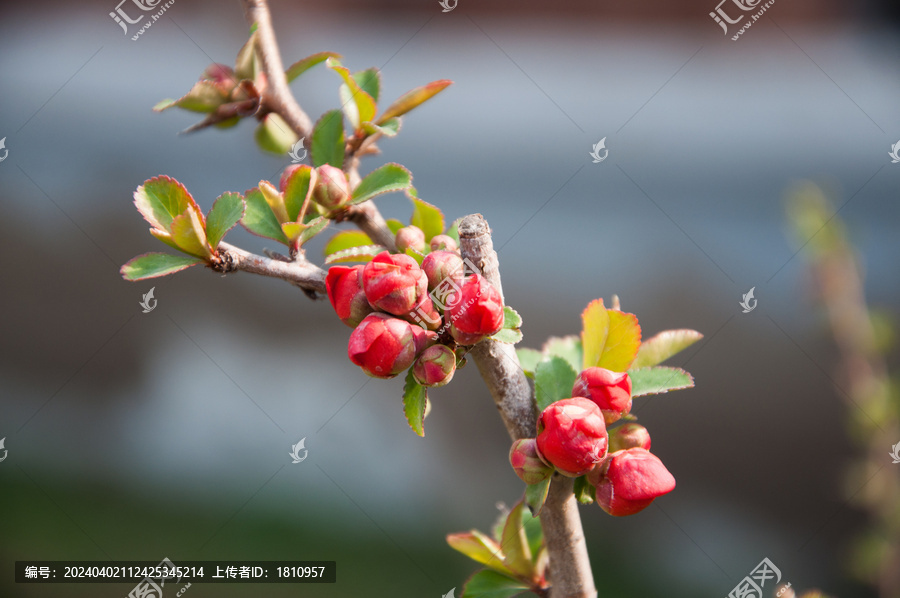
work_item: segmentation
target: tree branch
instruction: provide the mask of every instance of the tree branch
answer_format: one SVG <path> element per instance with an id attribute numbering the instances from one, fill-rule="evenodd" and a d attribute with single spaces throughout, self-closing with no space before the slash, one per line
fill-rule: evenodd
<path id="1" fill-rule="evenodd" d="M 302 256 L 290 261 L 283 261 L 262 256 L 251 253 L 225 242 L 220 242 L 218 249 L 218 253 L 222 266 L 214 268 L 224 273 L 236 271 L 243 271 L 285 280 L 301 288 L 313 297 L 326 294 L 325 280 L 327 272 L 308 261 Z"/>
<path id="2" fill-rule="evenodd" d="M 540 517 L 550 559 L 551 598 L 593 598 L 597 597 L 576 499 L 573 492 L 573 480 L 555 473 L 551 484 L 549 494 Z M 476 344 L 470 352 L 493 398 L 511 438 L 515 439 L 535 437 L 536 432 L 536 416 L 531 388 L 512 345 L 486 340 Z M 460 244 L 463 257 L 471 260 L 503 297 L 497 254 L 494 250 L 488 224 L 480 214 L 464 217 L 459 225 Z"/>

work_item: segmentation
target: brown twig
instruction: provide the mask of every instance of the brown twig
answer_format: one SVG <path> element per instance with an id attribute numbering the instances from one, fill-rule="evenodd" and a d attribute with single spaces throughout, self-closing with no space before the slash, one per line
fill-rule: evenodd
<path id="1" fill-rule="evenodd" d="M 224 273 L 236 271 L 243 271 L 285 280 L 301 288 L 309 294 L 325 295 L 326 291 L 325 280 L 327 272 L 301 257 L 293 260 L 285 261 L 257 255 L 244 250 L 225 242 L 220 242 L 218 249 L 218 256 L 221 263 L 213 268 Z"/>
<path id="2" fill-rule="evenodd" d="M 556 474 L 553 479 L 548 496 L 540 517 L 549 555 L 549 577 L 551 585 L 550 598 L 593 598 L 597 597 L 576 499 L 573 492 L 573 480 Z M 487 340 L 476 345 L 470 352 L 491 394 L 512 440 L 534 437 L 536 432 L 536 416 L 531 388 L 512 345 Z M 463 257 L 472 261 L 481 271 L 484 277 L 503 295 L 497 255 L 493 248 L 488 222 L 479 214 L 464 217 L 459 225 L 460 244 Z"/>

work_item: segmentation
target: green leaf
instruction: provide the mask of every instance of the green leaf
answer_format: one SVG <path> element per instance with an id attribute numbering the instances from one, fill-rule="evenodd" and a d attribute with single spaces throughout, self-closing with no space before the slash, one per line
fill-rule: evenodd
<path id="1" fill-rule="evenodd" d="M 679 368 L 663 366 L 655 366 L 627 370 L 632 382 L 632 396 L 635 397 L 644 395 L 665 393 L 669 391 L 693 387 L 694 383 L 693 377 L 685 371 Z"/>
<path id="2" fill-rule="evenodd" d="M 544 357 L 542 353 L 534 349 L 526 348 L 520 348 L 516 350 L 522 369 L 527 373 L 533 373 L 538 363 L 542 361 Z"/>
<path id="3" fill-rule="evenodd" d="M 298 220 L 299 215 L 303 205 L 311 196 L 317 180 L 317 171 L 308 165 L 301 165 L 293 171 L 285 184 L 283 195 L 288 219 L 293 222 Z"/>
<path id="4" fill-rule="evenodd" d="M 395 137 L 401 128 L 401 121 L 399 117 L 396 117 L 389 119 L 380 125 L 369 122 L 361 123 L 361 128 L 368 135 L 380 134 L 389 137 Z"/>
<path id="5" fill-rule="evenodd" d="M 504 328 L 490 337 L 492 340 L 507 344 L 517 344 L 523 339 L 523 335 L 521 331 L 517 329 L 508 329 Z"/>
<path id="6" fill-rule="evenodd" d="M 285 72 L 288 82 L 292 81 L 311 68 L 323 62 L 329 58 L 341 58 L 341 55 L 331 52 L 320 52 L 311 55 L 296 62 L 289 66 Z"/>
<path id="7" fill-rule="evenodd" d="M 427 389 L 416 381 L 413 374 L 412 367 L 407 374 L 403 392 L 403 400 L 404 412 L 408 422 L 413 431 L 421 437 L 424 437 L 424 425 L 425 411 L 427 399 Z"/>
<path id="8" fill-rule="evenodd" d="M 527 578 L 532 576 L 533 568 L 532 555 L 525 532 L 522 519 L 522 512 L 524 503 L 519 501 L 510 512 L 503 528 L 501 543 L 501 549 L 505 556 L 504 562 L 512 571 L 521 576 Z"/>
<path id="9" fill-rule="evenodd" d="M 387 219 L 386 222 L 388 228 L 395 236 L 399 230 L 406 225 L 399 220 L 395 219 Z"/>
<path id="10" fill-rule="evenodd" d="M 273 184 L 268 181 L 262 180 L 259 184 L 258 188 L 270 209 L 279 223 L 284 223 L 290 221 L 284 199 L 283 193 L 276 188 Z"/>
<path id="11" fill-rule="evenodd" d="M 354 129 L 359 129 L 360 123 L 373 120 L 377 111 L 374 98 L 363 90 L 347 68 L 342 66 L 339 61 L 333 58 L 326 59 L 326 65 L 340 75 L 344 82 L 340 90 L 340 94 L 343 110 Z"/>
<path id="12" fill-rule="evenodd" d="M 187 210 L 188 206 L 192 206 L 199 210 L 196 203 L 183 185 L 176 180 L 167 176 L 158 176 L 148 180 L 138 187 L 134 194 L 134 203 L 141 214 L 153 227 L 163 231 L 169 231 L 173 219 Z"/>
<path id="13" fill-rule="evenodd" d="M 528 585 L 523 582 L 490 570 L 482 570 L 473 575 L 467 582 L 460 598 L 509 598 L 530 589 Z"/>
<path id="14" fill-rule="evenodd" d="M 504 316 L 503 329 L 517 329 L 521 327 L 522 323 L 522 318 L 514 309 L 508 306 L 504 306 L 503 310 L 504 312 Z"/>
<path id="15" fill-rule="evenodd" d="M 631 367 L 636 368 L 657 365 L 692 345 L 703 338 L 702 334 L 694 330 L 685 329 L 663 331 L 642 342 L 638 351 L 637 356 Z"/>
<path id="16" fill-rule="evenodd" d="M 369 245 L 365 246 L 354 247 L 343 250 L 337 251 L 327 257 L 324 263 L 329 264 L 347 262 L 366 262 L 371 261 L 371 258 L 386 250 L 381 245 Z"/>
<path id="17" fill-rule="evenodd" d="M 458 218 L 452 222 L 450 226 L 444 234 L 448 235 L 456 241 L 458 246 L 460 241 L 459 236 L 458 228 L 461 218 Z"/>
<path id="18" fill-rule="evenodd" d="M 211 248 L 215 250 L 224 236 L 229 231 L 240 221 L 244 214 L 245 206 L 242 196 L 237 193 L 226 193 L 217 198 L 207 217 L 206 229 L 207 239 Z"/>
<path id="19" fill-rule="evenodd" d="M 388 163 L 376 169 L 363 178 L 353 191 L 351 205 L 359 204 L 381 194 L 405 189 L 411 184 L 412 175 L 405 167 L 394 163 Z"/>
<path id="20" fill-rule="evenodd" d="M 259 147 L 263 150 L 270 153 L 278 155 L 284 155 L 290 151 L 299 138 L 281 117 L 275 113 L 270 113 L 264 117 L 263 121 L 259 123 L 255 131 L 254 137 Z"/>
<path id="21" fill-rule="evenodd" d="M 378 124 L 382 123 L 393 117 L 400 116 L 408 112 L 426 101 L 450 85 L 453 81 L 445 80 L 438 80 L 412 90 L 404 94 L 386 109 L 379 119 Z"/>
<path id="22" fill-rule="evenodd" d="M 583 367 L 601 367 L 617 372 L 624 372 L 630 367 L 636 356 L 640 346 L 641 332 L 636 316 L 616 310 L 606 309 L 601 298 L 591 302 L 582 314 L 583 324 L 582 340 L 584 349 Z"/>
<path id="23" fill-rule="evenodd" d="M 177 100 L 168 99 L 158 102 L 153 108 L 154 111 L 159 112 L 176 106 L 189 111 L 200 113 L 212 113 L 221 105 L 227 102 L 228 98 L 214 82 L 210 81 L 200 81 L 195 83 L 189 92 Z"/>
<path id="24" fill-rule="evenodd" d="M 352 76 L 362 90 L 368 94 L 376 103 L 379 101 L 380 91 L 380 74 L 377 68 L 371 66 L 371 68 L 356 72 Z"/>
<path id="25" fill-rule="evenodd" d="M 542 411 L 556 401 L 572 397 L 572 391 L 577 375 L 569 363 L 560 357 L 552 356 L 546 361 L 539 363 L 535 370 L 535 398 L 538 411 Z"/>
<path id="26" fill-rule="evenodd" d="M 257 34 L 255 29 L 253 29 L 247 41 L 239 51 L 236 59 L 235 76 L 237 80 L 248 79 L 253 80 L 260 70 L 259 65 L 259 59 L 256 50 L 256 46 Z"/>
<path id="27" fill-rule="evenodd" d="M 419 228 L 425 233 L 426 243 L 431 241 L 434 236 L 442 234 L 445 226 L 443 213 L 435 206 L 416 197 L 411 197 L 414 208 L 411 220 L 411 224 Z"/>
<path id="28" fill-rule="evenodd" d="M 169 275 L 180 271 L 203 262 L 201 259 L 153 252 L 143 254 L 132 259 L 120 268 L 120 272 L 124 279 L 131 281 L 136 281 Z"/>
<path id="29" fill-rule="evenodd" d="M 472 530 L 469 532 L 448 534 L 447 541 L 451 547 L 474 561 L 503 573 L 512 575 L 513 573 L 504 563 L 504 556 L 499 544 L 491 538 L 476 530 Z"/>
<path id="30" fill-rule="evenodd" d="M 574 493 L 577 500 L 582 504 L 588 505 L 593 503 L 596 499 L 596 488 L 591 483 L 587 481 L 587 476 L 582 476 L 575 479 L 574 484 Z"/>
<path id="31" fill-rule="evenodd" d="M 356 247 L 371 245 L 374 244 L 368 235 L 360 231 L 349 230 L 347 231 L 342 231 L 334 235 L 326 244 L 324 248 L 324 254 L 326 257 L 343 250 Z"/>
<path id="32" fill-rule="evenodd" d="M 537 562 L 540 553 L 544 546 L 544 539 L 540 518 L 532 516 L 530 510 L 522 509 L 521 512 L 522 520 L 522 524 L 525 531 L 533 561 Z M 524 504 L 524 497 L 522 500 Z"/>
<path id="33" fill-rule="evenodd" d="M 259 236 L 271 239 L 288 245 L 288 240 L 285 236 L 278 221 L 258 187 L 248 191 L 244 195 L 246 207 L 241 223 L 248 231 Z"/>
<path id="34" fill-rule="evenodd" d="M 538 517 L 547 498 L 551 481 L 553 476 L 551 475 L 539 483 L 526 486 L 524 501 L 529 508 L 533 517 Z"/>
<path id="35" fill-rule="evenodd" d="M 297 245 L 301 246 L 325 229 L 330 224 L 330 220 L 326 217 L 318 217 L 303 226 L 305 226 L 297 239 Z"/>
<path id="36" fill-rule="evenodd" d="M 189 206 L 184 213 L 174 218 L 170 228 L 172 239 L 181 251 L 200 258 L 208 259 L 212 254 L 207 240 L 207 236 L 199 210 Z"/>
<path id="37" fill-rule="evenodd" d="M 551 337 L 547 339 L 542 349 L 544 356 L 557 356 L 566 360 L 577 373 L 582 370 L 583 359 L 582 340 L 576 335 L 569 335 L 564 337 Z"/>
<path id="38" fill-rule="evenodd" d="M 311 142 L 311 158 L 313 165 L 317 167 L 325 164 L 329 164 L 338 168 L 342 168 L 344 159 L 344 149 L 345 145 L 342 114 L 340 110 L 332 110 L 323 114 L 314 127 Z"/>

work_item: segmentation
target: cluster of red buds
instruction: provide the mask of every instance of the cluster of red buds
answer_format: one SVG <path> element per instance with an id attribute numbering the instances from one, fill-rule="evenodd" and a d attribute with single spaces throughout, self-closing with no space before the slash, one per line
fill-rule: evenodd
<path id="1" fill-rule="evenodd" d="M 413 225 L 398 230 L 395 243 L 401 251 L 412 250 L 421 253 L 430 248 L 421 265 L 412 257 L 403 253 L 395 254 L 383 251 L 365 265 L 330 267 L 326 280 L 327 294 L 339 318 L 354 329 L 349 341 L 348 357 L 368 375 L 379 378 L 391 378 L 411 367 L 416 381 L 427 387 L 444 386 L 453 377 L 457 364 L 457 346 L 472 345 L 498 332 L 503 327 L 504 315 L 500 294 L 470 265 L 468 269 L 458 252 L 456 240 L 443 234 L 433 237 L 427 249 L 424 233 Z"/>
<path id="2" fill-rule="evenodd" d="M 627 373 L 618 373 L 594 366 L 581 372 L 575 382 L 571 398 L 556 401 L 544 409 L 538 420 L 536 438 L 516 440 L 510 451 L 510 462 L 517 475 L 527 484 L 540 483 L 556 472 L 569 477 L 584 477 L 595 489 L 596 501 L 604 511 L 615 516 L 631 515 L 644 509 L 657 497 L 672 491 L 675 486 L 675 479 L 658 458 L 649 452 L 651 438 L 645 427 L 629 421 L 607 431 L 607 427 L 629 413 L 632 405 L 631 381 Z"/>

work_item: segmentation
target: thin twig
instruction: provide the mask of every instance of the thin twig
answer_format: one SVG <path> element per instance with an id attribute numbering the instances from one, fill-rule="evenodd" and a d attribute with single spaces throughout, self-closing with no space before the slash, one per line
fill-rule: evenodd
<path id="1" fill-rule="evenodd" d="M 549 555 L 549 577 L 551 585 L 550 598 L 596 598 L 597 594 L 594 583 L 576 499 L 574 495 L 572 479 L 555 474 L 540 517 Z M 534 437 L 536 432 L 536 416 L 531 388 L 512 345 L 487 340 L 477 344 L 470 352 L 491 394 L 512 440 Z M 472 261 L 481 271 L 484 277 L 503 295 L 497 255 L 493 248 L 488 222 L 479 214 L 464 217 L 459 225 L 460 244 L 463 257 Z"/>
<path id="2" fill-rule="evenodd" d="M 222 264 L 215 269 L 222 272 L 243 271 L 270 277 L 282 279 L 298 286 L 308 293 L 322 295 L 326 293 L 325 279 L 327 272 L 303 258 L 287 261 L 278 260 L 251 253 L 225 242 L 220 242 L 218 249 L 218 254 Z"/>

